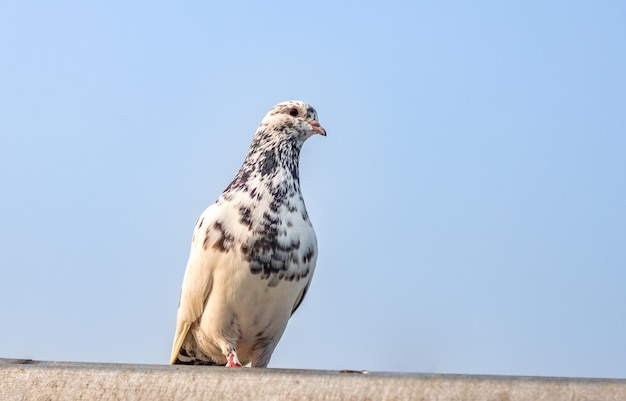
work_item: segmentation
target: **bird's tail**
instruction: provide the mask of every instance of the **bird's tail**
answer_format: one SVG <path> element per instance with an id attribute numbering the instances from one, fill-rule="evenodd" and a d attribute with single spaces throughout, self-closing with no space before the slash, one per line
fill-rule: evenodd
<path id="1" fill-rule="evenodd" d="M 190 326 L 188 323 L 178 323 L 173 345 L 170 360 L 170 364 L 174 364 L 177 363 L 179 354 L 183 351 L 182 346 L 184 342 Z"/>

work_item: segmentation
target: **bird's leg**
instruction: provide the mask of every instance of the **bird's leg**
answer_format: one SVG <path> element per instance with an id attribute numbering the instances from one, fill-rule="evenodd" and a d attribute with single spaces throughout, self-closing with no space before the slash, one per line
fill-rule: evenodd
<path id="1" fill-rule="evenodd" d="M 232 350 L 227 356 L 228 363 L 224 366 L 229 367 L 242 367 L 242 365 L 239 360 L 237 356 L 236 351 Z"/>

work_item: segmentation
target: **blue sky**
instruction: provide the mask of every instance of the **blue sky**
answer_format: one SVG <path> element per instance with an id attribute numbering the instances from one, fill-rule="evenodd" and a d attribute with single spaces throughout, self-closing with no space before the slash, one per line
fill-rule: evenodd
<path id="1" fill-rule="evenodd" d="M 626 4 L 618 1 L 337 2 L 219 2 L 38 2 L 22 1 L 0 5 L 0 313 L 4 321 L 0 335 L 0 358 L 167 364 L 174 331 L 176 309 L 193 226 L 200 213 L 218 197 L 240 167 L 257 124 L 274 103 L 297 98 L 313 104 L 329 136 L 311 138 L 303 147 L 300 181 L 321 251 L 312 287 L 277 348 L 269 367 L 483 374 L 626 377 Z"/>

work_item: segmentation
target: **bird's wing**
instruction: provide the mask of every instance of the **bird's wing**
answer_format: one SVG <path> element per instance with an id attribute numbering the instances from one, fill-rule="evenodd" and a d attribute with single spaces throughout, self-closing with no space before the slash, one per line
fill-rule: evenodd
<path id="1" fill-rule="evenodd" d="M 298 295 L 292 309 L 291 315 L 293 315 L 298 308 L 301 304 L 304 298 L 307 293 L 312 280 L 312 278 L 314 271 L 317 259 L 317 250 L 315 253 L 315 255 L 311 261 L 308 263 L 311 263 L 311 272 L 308 277 L 308 281 L 307 281 L 306 285 Z M 317 245 L 315 245 L 316 250 L 317 248 Z"/>
<path id="2" fill-rule="evenodd" d="M 218 204 L 214 204 L 205 210 L 196 224 L 189 257 L 183 281 L 177 316 L 177 324 L 170 361 L 171 365 L 175 362 L 189 330 L 192 324 L 201 317 L 212 287 L 212 279 L 217 257 L 213 251 L 204 249 L 204 240 L 206 236 L 206 228 L 213 224 L 219 209 Z"/>
<path id="3" fill-rule="evenodd" d="M 310 278 L 309 280 L 298 296 L 296 300 L 292 309 L 291 315 L 293 315 L 298 308 L 302 302 L 307 292 L 311 282 Z"/>

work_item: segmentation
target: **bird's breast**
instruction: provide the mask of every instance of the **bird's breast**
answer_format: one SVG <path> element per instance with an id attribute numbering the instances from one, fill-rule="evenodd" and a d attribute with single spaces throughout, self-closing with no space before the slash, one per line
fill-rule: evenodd
<path id="1" fill-rule="evenodd" d="M 241 249 L 244 257 L 250 264 L 250 272 L 264 280 L 268 280 L 268 286 L 276 286 L 281 280 L 292 281 L 297 281 L 308 278 L 314 266 L 317 247 L 315 234 L 303 204 L 299 205 L 292 203 L 286 202 L 276 208 L 269 208 L 263 211 L 257 225 L 253 226 L 247 241 L 243 244 Z"/>
<path id="2" fill-rule="evenodd" d="M 233 197 L 228 200 L 222 200 L 218 207 L 224 208 L 224 213 L 220 213 L 221 218 L 216 219 L 206 233 L 205 239 L 206 247 L 219 252 L 234 252 L 240 255 L 249 272 L 272 287 L 276 286 L 282 281 L 298 281 L 310 278 L 315 265 L 317 254 L 317 243 L 314 231 L 299 191 L 279 198 L 265 195 L 261 202 L 248 196 Z"/>

